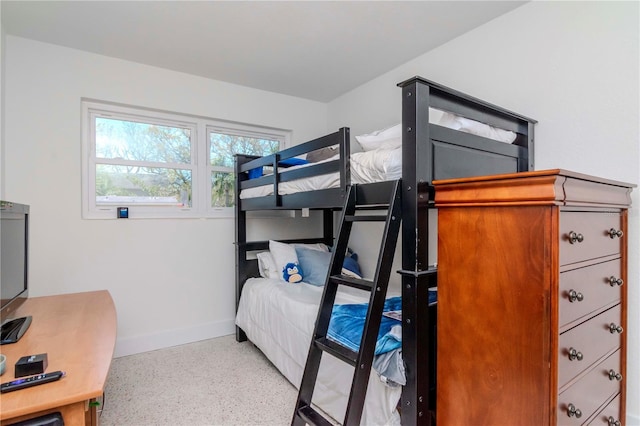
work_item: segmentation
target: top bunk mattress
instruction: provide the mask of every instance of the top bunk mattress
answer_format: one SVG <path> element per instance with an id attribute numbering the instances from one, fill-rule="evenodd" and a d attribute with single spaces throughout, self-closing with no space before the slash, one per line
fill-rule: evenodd
<path id="1" fill-rule="evenodd" d="M 402 148 L 382 149 L 353 153 L 350 157 L 351 183 L 362 184 L 399 179 L 402 175 Z M 279 183 L 278 188 L 279 195 L 286 195 L 296 193 L 323 189 L 336 188 L 340 186 L 340 173 L 336 172 L 292 181 Z M 243 199 L 273 195 L 273 185 L 265 185 L 258 187 L 243 189 L 240 194 L 240 198 Z M 316 163 L 312 163 L 291 167 L 285 170 L 289 171 L 305 167 L 309 165 L 338 160 L 338 155 L 327 159 Z"/>

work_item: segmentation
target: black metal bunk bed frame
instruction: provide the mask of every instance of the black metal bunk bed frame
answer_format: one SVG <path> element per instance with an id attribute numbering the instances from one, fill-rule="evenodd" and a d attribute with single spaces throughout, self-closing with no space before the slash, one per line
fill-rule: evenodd
<path id="1" fill-rule="evenodd" d="M 529 171 L 534 169 L 534 120 L 420 77 L 415 77 L 398 84 L 402 89 L 402 268 L 401 273 L 403 322 L 402 348 L 407 380 L 403 389 L 400 408 L 403 425 L 431 424 L 435 410 L 435 340 L 436 309 L 428 308 L 428 289 L 437 285 L 437 270 L 428 264 L 429 220 L 428 209 L 433 207 L 434 193 L 432 181 L 442 179 Z M 247 241 L 247 210 L 291 210 L 307 208 L 323 211 L 322 237 L 282 241 L 287 242 L 321 242 L 332 246 L 334 238 L 334 211 L 342 209 L 350 179 L 350 139 L 348 127 L 337 132 L 265 157 L 236 155 L 236 307 L 239 301 L 244 283 L 248 278 L 259 276 L 256 259 L 247 259 L 248 252 L 268 250 L 268 241 Z M 512 145 L 435 125 L 429 123 L 429 107 L 449 112 L 496 127 L 514 132 L 518 135 Z M 278 196 L 278 183 L 333 172 L 340 172 L 340 187 Z M 341 157 L 337 160 L 288 171 L 279 166 L 279 161 L 338 144 Z M 389 194 L 388 182 L 357 185 L 358 204 L 385 204 L 378 194 Z M 273 185 L 273 195 L 240 200 L 241 190 L 262 185 Z M 248 181 L 247 171 L 264 166 L 273 168 L 273 174 Z M 244 332 L 237 327 L 236 338 L 239 342 L 247 339 Z"/>

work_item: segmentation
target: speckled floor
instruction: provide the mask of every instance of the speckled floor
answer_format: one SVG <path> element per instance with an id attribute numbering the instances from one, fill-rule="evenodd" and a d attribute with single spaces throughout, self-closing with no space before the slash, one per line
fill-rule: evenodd
<path id="1" fill-rule="evenodd" d="M 202 425 L 289 425 L 298 392 L 253 345 L 247 342 L 238 343 L 232 335 L 223 337 L 141 354 L 114 359 L 106 385 L 104 405 L 100 420 L 101 426 Z"/>

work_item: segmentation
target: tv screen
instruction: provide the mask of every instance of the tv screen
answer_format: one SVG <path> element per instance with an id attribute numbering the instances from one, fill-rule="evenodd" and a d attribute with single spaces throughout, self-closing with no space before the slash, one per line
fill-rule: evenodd
<path id="1" fill-rule="evenodd" d="M 13 317 L 13 312 L 28 297 L 28 238 L 29 216 L 29 206 L 0 200 L 0 318 L 2 322 Z"/>

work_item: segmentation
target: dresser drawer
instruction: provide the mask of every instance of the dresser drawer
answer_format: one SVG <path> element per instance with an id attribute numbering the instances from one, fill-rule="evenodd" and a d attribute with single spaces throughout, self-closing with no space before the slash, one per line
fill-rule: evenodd
<path id="1" fill-rule="evenodd" d="M 597 415 L 595 416 L 593 420 L 588 423 L 589 425 L 598 426 L 612 426 L 616 424 L 615 422 L 619 421 L 621 425 L 624 425 L 624 419 L 621 419 L 620 410 L 620 396 L 618 395 Z"/>
<path id="2" fill-rule="evenodd" d="M 621 218 L 619 213 L 603 212 L 576 212 L 562 211 L 560 215 L 560 265 L 564 265 L 587 260 L 620 253 L 621 241 L 625 236 L 620 237 L 616 236 L 612 238 L 609 233 L 612 228 L 615 232 L 621 229 Z"/>
<path id="3" fill-rule="evenodd" d="M 558 421 L 558 425 L 580 425 L 588 419 L 612 396 L 619 393 L 621 386 L 621 382 L 614 377 L 610 379 L 610 370 L 617 374 L 620 370 L 620 351 L 618 350 L 599 364 L 579 380 L 559 395 L 558 400 L 558 410 L 557 415 Z"/>
<path id="4" fill-rule="evenodd" d="M 560 284 L 559 323 L 561 331 L 564 326 L 582 318 L 586 318 L 591 314 L 603 307 L 612 305 L 621 300 L 621 287 L 624 283 L 620 284 L 621 268 L 620 259 L 596 264 L 586 267 L 560 273 Z"/>
<path id="5" fill-rule="evenodd" d="M 565 332 L 559 336 L 558 352 L 558 385 L 560 389 L 584 370 L 608 353 L 620 347 L 621 340 L 620 335 L 617 331 L 611 332 L 610 325 L 619 326 L 621 317 L 620 304 Z"/>

